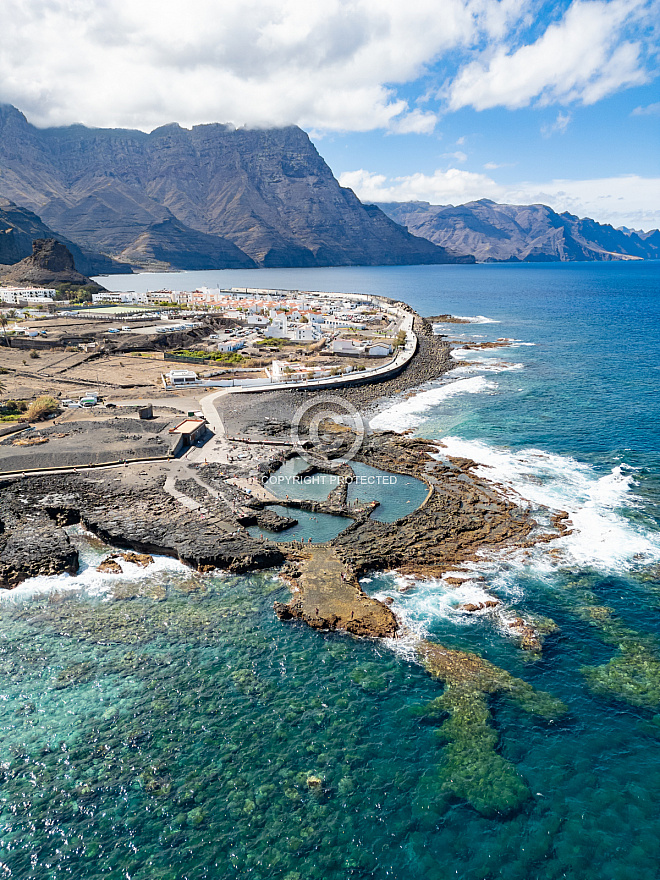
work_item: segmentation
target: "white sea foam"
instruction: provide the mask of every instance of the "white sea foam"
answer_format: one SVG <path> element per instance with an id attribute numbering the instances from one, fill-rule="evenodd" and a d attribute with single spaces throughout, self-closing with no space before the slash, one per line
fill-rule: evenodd
<path id="1" fill-rule="evenodd" d="M 502 323 L 498 320 L 492 319 L 482 315 L 472 316 L 465 316 L 455 315 L 451 316 L 458 320 L 465 321 L 475 324 L 493 324 Z M 437 322 L 443 324 L 454 322 Z"/>
<path id="2" fill-rule="evenodd" d="M 370 420 L 370 427 L 375 430 L 388 430 L 401 431 L 414 427 L 423 421 L 427 412 L 445 400 L 454 396 L 466 393 L 481 393 L 496 390 L 497 384 L 480 376 L 461 379 L 416 394 L 407 399 L 398 401 L 379 413 Z"/>
<path id="3" fill-rule="evenodd" d="M 623 512 L 637 503 L 633 490 L 635 484 L 632 470 L 623 465 L 615 466 L 610 473 L 600 476 L 591 466 L 571 458 L 535 449 L 513 451 L 494 447 L 479 441 L 446 436 L 442 454 L 471 458 L 483 466 L 476 471 L 480 476 L 504 486 L 519 499 L 530 504 L 533 509 L 549 508 L 568 511 L 573 533 L 552 542 L 551 547 L 562 550 L 569 564 L 615 571 L 629 570 L 635 565 L 660 559 L 660 534 L 649 531 L 625 518 Z M 538 561 L 550 564 L 544 544 L 534 555 Z"/>
<path id="4" fill-rule="evenodd" d="M 455 376 L 478 371 L 495 372 L 503 372 L 515 370 L 524 369 L 524 364 L 516 362 L 508 362 L 496 357 L 486 356 L 468 349 L 456 349 L 451 352 L 451 356 L 462 365 L 452 369 L 452 375 Z M 464 364 L 465 360 L 469 363 Z"/>
<path id="5" fill-rule="evenodd" d="M 108 594 L 117 583 L 141 580 L 148 578 L 162 581 L 164 575 L 191 575 L 191 570 L 180 561 L 164 556 L 154 556 L 154 562 L 145 568 L 119 559 L 123 574 L 115 574 L 97 571 L 96 566 L 100 562 L 100 558 L 95 558 L 85 547 L 81 547 L 81 561 L 79 572 L 75 575 L 64 573 L 51 576 L 39 576 L 27 579 L 10 591 L 0 590 L 0 601 L 13 601 L 33 598 L 41 594 L 68 592 L 83 592 L 88 595 L 97 596 Z"/>

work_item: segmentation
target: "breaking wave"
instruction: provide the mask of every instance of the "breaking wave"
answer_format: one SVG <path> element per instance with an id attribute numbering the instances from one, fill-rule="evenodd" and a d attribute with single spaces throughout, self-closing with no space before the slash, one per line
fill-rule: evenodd
<path id="1" fill-rule="evenodd" d="M 471 393 L 481 393 L 496 390 L 497 384 L 480 376 L 461 379 L 421 392 L 403 400 L 398 401 L 380 412 L 370 420 L 370 427 L 375 430 L 387 430 L 402 431 L 419 425 L 424 419 L 429 411 L 444 400 L 460 394 Z"/>

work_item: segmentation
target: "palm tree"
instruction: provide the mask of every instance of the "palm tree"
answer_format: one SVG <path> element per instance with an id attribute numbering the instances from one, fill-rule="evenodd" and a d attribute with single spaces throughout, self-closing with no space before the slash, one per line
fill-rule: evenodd
<path id="1" fill-rule="evenodd" d="M 0 326 L 2 330 L 5 342 L 8 348 L 10 345 L 9 337 L 7 336 L 6 327 L 8 323 L 8 318 L 4 313 L 0 313 Z"/>

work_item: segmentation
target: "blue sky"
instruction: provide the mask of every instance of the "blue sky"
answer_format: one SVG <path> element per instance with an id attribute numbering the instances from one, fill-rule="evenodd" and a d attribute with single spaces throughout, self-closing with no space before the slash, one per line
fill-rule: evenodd
<path id="1" fill-rule="evenodd" d="M 553 207 L 621 225 L 648 228 L 660 225 L 660 94 L 657 87 L 659 0 L 413 0 L 323 0 L 236 0 L 231 4 L 208 0 L 33 0 L 0 0 L 0 100 L 16 105 L 36 125 L 84 124 L 149 129 L 174 120 L 185 126 L 216 121 L 253 127 L 297 124 L 307 130 L 337 176 L 366 200 L 424 199 L 436 203 L 456 203 L 482 197 L 515 202 L 545 201 Z"/>

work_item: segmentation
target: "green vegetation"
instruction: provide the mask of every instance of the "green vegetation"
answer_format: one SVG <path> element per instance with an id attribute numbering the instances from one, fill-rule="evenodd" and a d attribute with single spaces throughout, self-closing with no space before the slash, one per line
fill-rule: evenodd
<path id="1" fill-rule="evenodd" d="M 67 300 L 73 303 L 92 303 L 92 293 L 102 292 L 103 288 L 99 284 L 92 283 L 85 285 L 78 285 L 70 283 L 62 283 L 57 286 L 55 298 L 56 301 Z"/>
<path id="2" fill-rule="evenodd" d="M 0 313 L 0 327 L 2 330 L 5 345 L 10 346 L 10 342 L 7 336 L 6 328 L 8 323 L 8 319 L 5 313 Z"/>
<path id="3" fill-rule="evenodd" d="M 16 400 L 10 399 L 1 404 L 0 405 L 0 421 L 15 421 L 28 409 L 28 403 L 24 400 Z"/>
<path id="4" fill-rule="evenodd" d="M 394 343 L 396 347 L 402 347 L 405 343 L 406 339 L 406 335 L 405 331 L 399 331 L 395 339 L 395 343 Z"/>
<path id="5" fill-rule="evenodd" d="M 174 356 L 178 356 L 203 360 L 208 360 L 231 365 L 242 364 L 250 360 L 237 352 L 211 352 L 195 350 L 180 349 L 170 353 Z"/>
<path id="6" fill-rule="evenodd" d="M 29 357 L 32 359 L 36 359 L 40 357 L 38 353 L 35 349 L 31 349 L 29 353 Z"/>
<path id="7" fill-rule="evenodd" d="M 294 346 L 299 346 L 304 343 L 293 340 L 269 337 L 262 339 L 255 344 L 258 346 L 279 347 Z"/>
<path id="8" fill-rule="evenodd" d="M 59 404 L 56 399 L 48 395 L 42 395 L 30 404 L 24 414 L 20 417 L 20 421 L 41 421 L 55 414 L 59 409 Z"/>

